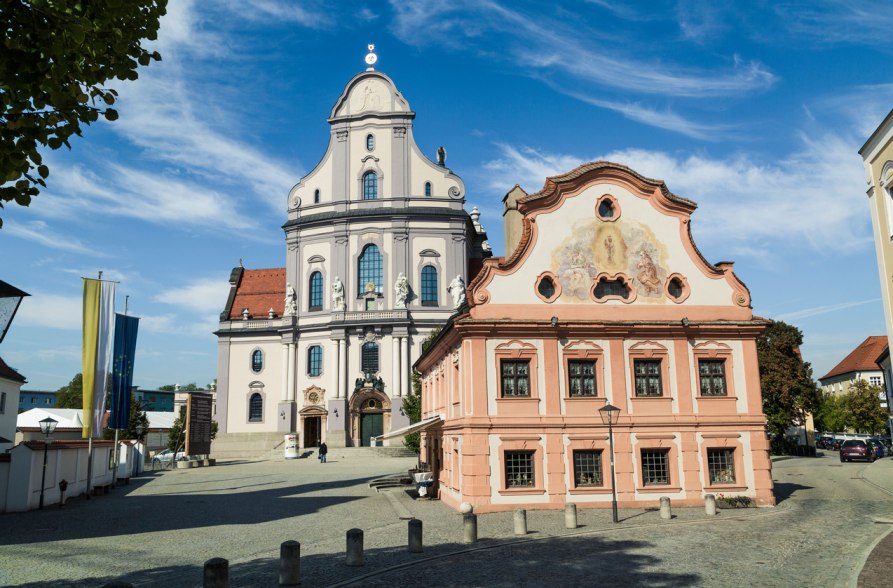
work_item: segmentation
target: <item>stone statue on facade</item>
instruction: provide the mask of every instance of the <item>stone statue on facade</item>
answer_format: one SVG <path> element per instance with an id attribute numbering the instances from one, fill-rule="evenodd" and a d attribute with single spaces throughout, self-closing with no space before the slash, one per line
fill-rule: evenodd
<path id="1" fill-rule="evenodd" d="M 284 308 L 283 316 L 291 316 L 295 315 L 297 311 L 296 292 L 290 283 L 287 283 L 286 290 Z"/>
<path id="2" fill-rule="evenodd" d="M 457 275 L 450 283 L 447 288 L 453 299 L 453 307 L 458 308 L 466 302 L 466 290 L 464 281 L 460 275 Z"/>
<path id="3" fill-rule="evenodd" d="M 406 301 L 408 296 L 409 290 L 408 280 L 404 274 L 401 271 L 398 275 L 395 285 L 395 303 L 394 307 L 399 309 L 406 308 Z"/>
<path id="4" fill-rule="evenodd" d="M 332 302 L 333 310 L 340 311 L 345 310 L 344 291 L 344 287 L 339 277 L 336 277 L 332 285 Z"/>

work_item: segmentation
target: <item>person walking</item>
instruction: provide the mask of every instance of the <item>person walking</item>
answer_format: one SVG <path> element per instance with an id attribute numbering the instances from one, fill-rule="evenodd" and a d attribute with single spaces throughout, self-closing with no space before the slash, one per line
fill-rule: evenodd
<path id="1" fill-rule="evenodd" d="M 326 463 L 327 457 L 327 446 L 325 442 L 322 442 L 319 446 L 319 457 L 320 463 Z"/>

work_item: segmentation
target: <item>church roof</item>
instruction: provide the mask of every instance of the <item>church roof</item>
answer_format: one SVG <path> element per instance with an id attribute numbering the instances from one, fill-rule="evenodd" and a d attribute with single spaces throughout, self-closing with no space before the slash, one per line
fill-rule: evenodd
<path id="1" fill-rule="evenodd" d="M 26 383 L 26 378 L 10 367 L 0 357 L 0 379 L 4 379 L 22 383 Z"/>
<path id="2" fill-rule="evenodd" d="M 230 312 L 229 320 L 241 320 L 243 309 L 247 308 L 251 317 L 266 318 L 271 307 L 278 316 L 282 316 L 284 309 L 284 302 L 286 286 L 286 268 L 269 268 L 268 269 L 244 270 L 239 283 L 236 288 L 235 297 Z"/>
<path id="3" fill-rule="evenodd" d="M 880 371 L 881 368 L 877 365 L 877 360 L 887 347 L 887 336 L 870 336 L 848 355 L 836 366 L 819 380 L 824 380 L 833 377 L 853 372 L 868 371 Z"/>

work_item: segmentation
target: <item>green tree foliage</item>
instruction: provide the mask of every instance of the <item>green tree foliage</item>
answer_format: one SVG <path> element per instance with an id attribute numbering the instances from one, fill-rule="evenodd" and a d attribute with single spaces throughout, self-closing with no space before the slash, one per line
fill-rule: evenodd
<path id="1" fill-rule="evenodd" d="M 175 419 L 169 432 L 167 447 L 173 450 L 185 444 L 185 436 L 184 438 L 186 423 L 186 414 L 187 410 L 185 405 L 180 407 L 179 415 Z M 213 420 L 211 422 L 210 435 L 212 441 L 216 438 L 219 428 L 217 421 Z"/>
<path id="2" fill-rule="evenodd" d="M 887 426 L 887 412 L 880 405 L 880 398 L 883 393 L 882 387 L 870 385 L 867 381 L 859 379 L 850 387 L 848 392 L 844 397 L 847 418 L 846 426 L 857 433 L 876 434 L 885 430 Z"/>
<path id="3" fill-rule="evenodd" d="M 158 390 L 163 391 L 175 391 L 177 387 L 173 384 L 168 384 L 170 385 L 164 385 L 159 387 Z"/>
<path id="4" fill-rule="evenodd" d="M 768 430 L 773 443 L 777 444 L 783 441 L 785 429 L 799 422 L 804 422 L 806 413 L 814 413 L 820 404 L 820 392 L 812 377 L 812 370 L 810 364 L 802 360 L 799 349 L 803 341 L 802 332 L 794 326 L 778 321 L 770 325 L 757 340 L 757 345 L 760 379 L 763 401 L 763 410 L 768 422 Z"/>
<path id="5" fill-rule="evenodd" d="M 9 200 L 26 207 L 45 185 L 49 170 L 40 153 L 41 148 L 59 149 L 63 145 L 70 149 L 69 137 L 82 134 L 82 125 L 87 126 L 102 117 L 109 121 L 117 120 L 117 111 L 110 107 L 116 103 L 117 91 L 105 85 L 111 80 L 134 80 L 138 78 L 137 69 L 161 58 L 157 51 L 150 52 L 142 46 L 143 41 L 157 39 L 160 17 L 166 13 L 167 0 L 6 0 L 0 3 L 0 19 L 4 32 L 0 53 L 0 191 L 0 208 Z"/>
<path id="6" fill-rule="evenodd" d="M 816 428 L 821 431 L 832 432 L 844 431 L 846 427 L 847 417 L 844 397 L 831 394 L 823 394 L 821 398 L 820 405 L 814 416 Z"/>
<path id="7" fill-rule="evenodd" d="M 418 372 L 413 371 L 412 376 L 412 388 L 410 394 L 404 396 L 402 402 L 402 406 L 406 416 L 410 418 L 410 423 L 415 423 L 421 420 L 421 380 Z M 420 451 L 420 433 L 416 432 L 406 436 L 403 442 L 406 447 L 417 453 Z"/>
<path id="8" fill-rule="evenodd" d="M 83 391 L 82 374 L 78 373 L 72 379 L 69 384 L 58 389 L 56 393 L 56 408 L 83 409 Z"/>

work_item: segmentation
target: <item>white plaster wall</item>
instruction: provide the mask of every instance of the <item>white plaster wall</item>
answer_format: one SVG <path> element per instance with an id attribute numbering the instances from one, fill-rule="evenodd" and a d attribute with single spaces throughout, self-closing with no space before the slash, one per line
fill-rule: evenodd
<path id="1" fill-rule="evenodd" d="M 16 436 L 16 424 L 21 385 L 19 382 L 0 378 L 0 393 L 6 393 L 6 398 L 5 409 L 0 415 L 0 437 L 4 437 L 12 441 Z M 0 453 L 10 448 L 14 445 L 11 443 L 0 443 Z"/>
<path id="2" fill-rule="evenodd" d="M 280 337 L 254 337 L 247 341 L 233 340 L 230 347 L 230 376 L 228 400 L 227 432 L 275 432 L 277 428 L 276 410 L 282 395 L 282 346 Z M 248 423 L 248 400 L 251 393 L 249 384 L 256 381 L 263 382 L 264 405 L 263 410 L 264 419 L 262 423 Z M 251 354 L 256 349 L 261 349 L 264 353 L 264 365 L 261 373 L 256 373 L 251 370 Z M 298 365 L 302 366 L 303 362 L 298 356 Z"/>

